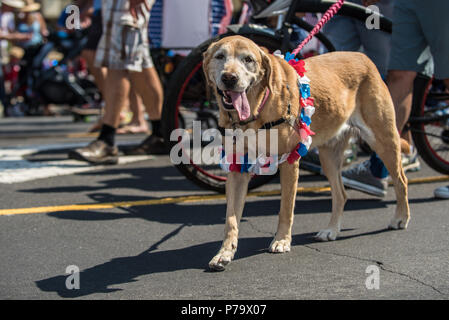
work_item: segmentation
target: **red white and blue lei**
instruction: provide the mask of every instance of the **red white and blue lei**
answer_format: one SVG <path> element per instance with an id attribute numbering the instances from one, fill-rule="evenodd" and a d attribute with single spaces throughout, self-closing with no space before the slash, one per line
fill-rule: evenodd
<path id="1" fill-rule="evenodd" d="M 297 119 L 296 132 L 300 135 L 301 140 L 294 150 L 279 157 L 275 155 L 268 157 L 263 155 L 254 160 L 248 159 L 248 154 L 240 156 L 233 154 L 227 155 L 222 147 L 221 152 L 221 156 L 220 165 L 223 170 L 227 172 L 231 172 L 250 173 L 258 175 L 267 175 L 276 173 L 278 165 L 286 161 L 291 164 L 307 154 L 312 142 L 311 136 L 315 134 L 310 130 L 311 118 L 315 111 L 314 101 L 310 94 L 310 81 L 305 75 L 304 60 L 295 59 L 294 55 L 288 52 L 283 56 L 280 51 L 275 51 L 274 55 L 286 60 L 298 73 L 298 86 L 300 94 L 300 104 L 301 110 L 299 118 Z"/>

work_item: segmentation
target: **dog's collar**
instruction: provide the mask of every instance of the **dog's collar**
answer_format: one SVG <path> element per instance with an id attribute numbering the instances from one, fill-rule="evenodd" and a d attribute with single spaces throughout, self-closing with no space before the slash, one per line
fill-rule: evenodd
<path id="1" fill-rule="evenodd" d="M 288 102 L 287 109 L 287 117 L 282 117 L 277 120 L 265 123 L 258 129 L 261 130 L 268 130 L 274 127 L 282 124 L 286 122 L 290 122 L 285 118 L 292 118 L 290 117 L 291 113 L 291 106 L 290 102 Z M 290 92 L 290 89 L 288 83 L 286 86 L 289 92 Z M 257 116 L 260 114 L 261 108 L 260 109 L 259 107 Z M 255 120 L 258 118 L 254 119 Z"/>

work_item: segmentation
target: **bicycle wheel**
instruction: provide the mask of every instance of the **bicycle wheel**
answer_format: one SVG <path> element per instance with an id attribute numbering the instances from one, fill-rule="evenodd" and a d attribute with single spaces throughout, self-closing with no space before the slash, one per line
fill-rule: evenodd
<path id="1" fill-rule="evenodd" d="M 187 130 L 192 130 L 193 126 L 193 120 L 201 120 L 202 129 L 214 128 L 218 128 L 218 120 L 219 108 L 212 91 L 206 84 L 202 68 L 203 53 L 205 52 L 211 43 L 227 36 L 235 35 L 235 33 L 228 33 L 207 41 L 202 44 L 191 52 L 179 66 L 173 75 L 167 89 L 168 94 L 165 100 L 163 112 L 164 133 L 164 137 L 169 144 L 171 150 L 179 141 L 170 141 L 170 135 L 173 130 L 180 128 Z M 176 165 L 179 171 L 196 184 L 203 188 L 223 193 L 225 192 L 226 174 L 218 165 L 203 165 L 194 163 L 191 160 L 190 163 L 183 163 Z M 240 35 L 249 38 L 259 45 L 265 47 L 272 52 L 280 48 L 282 39 L 273 35 L 257 33 L 245 33 Z M 253 176 L 249 184 L 248 188 L 253 189 L 258 187 L 273 179 L 274 175 L 263 175 L 259 176 Z M 332 46 L 328 51 L 334 51 Z"/>
<path id="2" fill-rule="evenodd" d="M 435 170 L 443 174 L 449 174 L 449 106 L 447 102 L 449 99 L 449 95 L 432 89 L 432 79 L 426 76 L 419 74 L 415 80 L 414 85 L 413 104 L 409 122 L 413 140 L 419 154 L 428 165 Z"/>

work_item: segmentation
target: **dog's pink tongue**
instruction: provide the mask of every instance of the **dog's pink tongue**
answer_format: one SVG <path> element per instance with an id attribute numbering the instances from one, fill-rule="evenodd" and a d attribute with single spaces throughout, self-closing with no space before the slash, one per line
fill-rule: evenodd
<path id="1" fill-rule="evenodd" d="M 246 94 L 246 92 L 231 92 L 231 91 L 227 93 L 231 96 L 232 99 L 232 103 L 234 107 L 237 111 L 239 116 L 240 121 L 244 121 L 250 117 L 250 108 L 248 100 Z"/>

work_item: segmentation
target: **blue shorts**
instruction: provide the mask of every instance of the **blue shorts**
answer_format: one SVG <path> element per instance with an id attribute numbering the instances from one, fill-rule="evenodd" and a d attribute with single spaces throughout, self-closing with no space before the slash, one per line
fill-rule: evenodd
<path id="1" fill-rule="evenodd" d="M 433 0 L 395 0 L 393 20 L 392 48 L 390 58 L 389 70 L 401 70 L 414 71 L 429 74 L 434 73 L 436 78 L 441 79 L 449 79 L 449 1 Z"/>
<path id="2" fill-rule="evenodd" d="M 391 35 L 382 31 L 373 29 L 369 30 L 363 22 L 353 18 L 337 15 L 328 22 L 322 30 L 335 47 L 337 51 L 362 51 L 374 62 L 383 78 L 387 74 L 389 58 Z M 393 10 L 393 0 L 382 0 L 376 4 L 381 13 L 390 19 L 392 18 Z M 351 0 L 351 2 L 361 5 L 362 0 Z"/>

